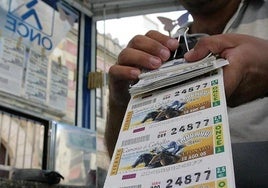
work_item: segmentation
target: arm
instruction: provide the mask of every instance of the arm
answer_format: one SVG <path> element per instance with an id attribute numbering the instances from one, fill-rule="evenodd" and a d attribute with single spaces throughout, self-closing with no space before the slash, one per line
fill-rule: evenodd
<path id="1" fill-rule="evenodd" d="M 267 51 L 268 47 L 268 41 L 263 39 L 258 38 L 246 35 L 238 34 L 223 34 L 207 37 L 201 38 L 196 45 L 193 50 L 185 54 L 185 59 L 188 61 L 195 61 L 202 58 L 210 52 L 217 54 L 229 61 L 229 65 L 224 67 L 224 77 L 225 91 L 228 105 L 232 107 L 242 104 L 255 99 L 267 96 L 268 90 L 268 55 Z"/>
<path id="2" fill-rule="evenodd" d="M 170 57 L 170 51 L 175 51 L 178 46 L 178 41 L 160 33 L 156 31 L 150 31 L 145 35 L 137 35 L 131 40 L 126 48 L 122 50 L 118 57 L 117 63 L 110 68 L 109 73 L 109 106 L 107 119 L 107 123 L 105 133 L 105 139 L 108 152 L 111 158 L 117 139 L 118 135 L 125 112 L 130 96 L 128 90 L 129 84 L 138 80 L 138 76 L 143 68 L 148 69 L 156 69 L 165 61 Z"/>

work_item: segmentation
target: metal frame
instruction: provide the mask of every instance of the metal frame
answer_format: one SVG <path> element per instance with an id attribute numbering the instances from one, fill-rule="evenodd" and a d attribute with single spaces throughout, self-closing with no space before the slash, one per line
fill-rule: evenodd
<path id="1" fill-rule="evenodd" d="M 119 18 L 123 17 L 140 15 L 145 14 L 171 11 L 182 10 L 182 8 L 179 4 L 178 0 L 164 0 L 166 1 L 160 0 L 89 0 L 86 7 L 83 2 L 82 2 L 78 0 L 64 0 L 72 6 L 76 8 L 87 15 L 94 18 L 96 20 L 100 20 L 104 18 L 102 16 L 104 7 L 107 11 L 107 19 L 115 18 Z"/>
<path id="2" fill-rule="evenodd" d="M 50 124 L 49 120 L 41 118 L 41 117 L 31 115 L 24 112 L 20 111 L 5 107 L 0 105 L 0 111 L 6 112 L 15 116 L 21 117 L 27 119 L 41 123 L 45 127 L 44 136 L 44 143 L 43 148 L 44 148 L 42 160 L 42 169 L 47 169 L 47 168 L 48 160 L 47 162 L 48 156 L 48 150 L 49 152 L 48 141 L 50 136 L 49 135 L 49 130 Z"/>
<path id="3" fill-rule="evenodd" d="M 102 19 L 103 7 L 104 9 L 105 6 L 107 19 L 115 18 L 119 18 L 123 17 L 140 15 L 153 13 L 162 12 L 174 11 L 178 10 L 182 10 L 182 8 L 179 4 L 178 0 L 164 0 L 166 1 L 160 0 L 115 0 L 111 1 L 107 0 L 93 0 L 92 3 L 92 10 L 94 18 L 94 19 L 98 20 Z"/>

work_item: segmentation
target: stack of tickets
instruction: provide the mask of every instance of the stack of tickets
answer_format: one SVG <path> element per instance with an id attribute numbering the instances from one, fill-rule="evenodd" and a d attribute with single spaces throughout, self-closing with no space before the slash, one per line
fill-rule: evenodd
<path id="1" fill-rule="evenodd" d="M 183 58 L 179 59 L 175 59 L 167 62 L 163 64 L 160 68 L 152 71 L 148 71 L 144 72 L 139 76 L 139 81 L 135 85 L 131 86 L 129 90 L 130 94 L 139 94 L 154 90 L 162 87 L 171 85 L 175 83 L 178 83 L 208 72 L 215 69 L 219 68 L 228 64 L 228 61 L 224 59 L 218 59 L 214 56 L 209 56 L 199 61 L 188 63 Z"/>

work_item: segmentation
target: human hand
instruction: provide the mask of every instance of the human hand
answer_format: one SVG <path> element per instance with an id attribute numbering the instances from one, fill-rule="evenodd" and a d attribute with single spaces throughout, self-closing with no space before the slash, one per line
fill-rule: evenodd
<path id="1" fill-rule="evenodd" d="M 129 99 L 129 95 L 128 90 L 129 84 L 138 79 L 138 75 L 141 73 L 141 69 L 155 69 L 159 67 L 165 61 L 169 59 L 170 55 L 170 51 L 175 51 L 178 46 L 178 41 L 160 33 L 156 31 L 150 31 L 145 35 L 138 35 L 133 38 L 128 44 L 126 48 L 119 54 L 117 63 L 109 69 L 109 76 L 110 82 L 109 86 L 110 92 L 110 99 L 117 101 L 123 105 L 127 103 Z"/>
<path id="2" fill-rule="evenodd" d="M 133 38 L 129 43 L 125 49 L 119 54 L 117 63 L 109 69 L 109 108 L 107 118 L 107 123 L 105 133 L 105 140 L 108 152 L 111 158 L 113 153 L 116 142 L 120 129 L 125 112 L 130 96 L 128 89 L 130 84 L 138 80 L 138 77 L 142 69 L 155 69 L 159 67 L 165 61 L 169 59 L 170 55 L 170 51 L 175 51 L 178 46 L 178 41 L 162 34 L 156 31 L 149 31 L 145 36 L 138 35 Z"/>
<path id="3" fill-rule="evenodd" d="M 187 53 L 185 55 L 185 59 L 188 61 L 195 61 L 200 59 L 206 56 L 210 51 L 214 54 L 218 54 L 229 61 L 229 65 L 228 65 L 223 68 L 224 74 L 224 79 L 225 91 L 227 100 L 227 104 L 231 107 L 239 105 L 258 98 L 266 96 L 268 92 L 268 55 L 267 51 L 268 47 L 268 41 L 263 39 L 258 38 L 247 35 L 237 34 L 220 34 L 199 39 L 195 47 Z"/>

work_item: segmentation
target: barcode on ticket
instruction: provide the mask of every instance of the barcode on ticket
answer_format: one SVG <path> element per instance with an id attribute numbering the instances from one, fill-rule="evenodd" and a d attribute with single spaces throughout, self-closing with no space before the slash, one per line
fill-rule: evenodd
<path id="1" fill-rule="evenodd" d="M 150 135 L 146 135 L 144 136 L 138 137 L 122 141 L 121 147 L 130 145 L 140 143 L 145 142 L 150 140 Z"/>
<path id="2" fill-rule="evenodd" d="M 135 185 L 129 186 L 119 187 L 122 188 L 141 188 L 143 186 L 139 184 L 140 185 Z"/>
<path id="3" fill-rule="evenodd" d="M 156 102 L 156 99 L 151 99 L 153 100 L 149 100 L 141 103 L 135 104 L 132 106 L 132 110 L 138 108 L 151 104 Z"/>

